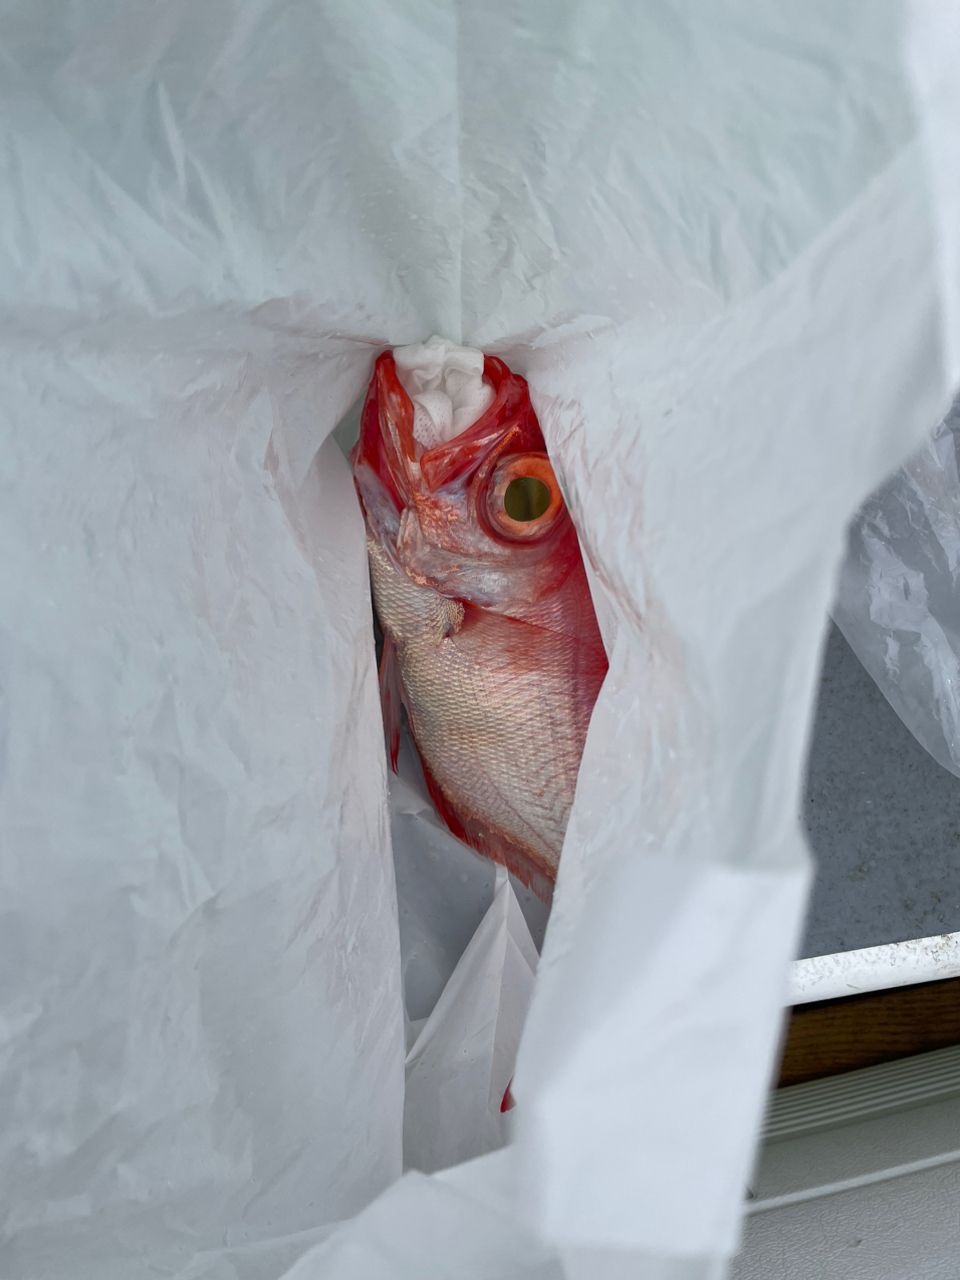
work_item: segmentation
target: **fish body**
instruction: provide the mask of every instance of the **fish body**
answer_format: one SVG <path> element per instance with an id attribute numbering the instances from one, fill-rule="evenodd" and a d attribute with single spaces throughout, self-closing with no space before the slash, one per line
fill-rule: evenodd
<path id="1" fill-rule="evenodd" d="M 378 359 L 362 413 L 360 438 L 352 456 L 356 486 L 365 518 L 374 604 L 385 638 L 380 684 L 392 760 L 396 764 L 400 703 L 404 706 L 434 804 L 452 832 L 475 850 L 503 864 L 546 896 L 554 880 L 590 717 L 607 665 L 575 530 L 549 462 L 525 381 L 494 356 L 482 359 L 488 404 L 476 421 L 453 437 L 425 448 L 414 434 L 414 405 L 400 381 L 391 352 Z"/>

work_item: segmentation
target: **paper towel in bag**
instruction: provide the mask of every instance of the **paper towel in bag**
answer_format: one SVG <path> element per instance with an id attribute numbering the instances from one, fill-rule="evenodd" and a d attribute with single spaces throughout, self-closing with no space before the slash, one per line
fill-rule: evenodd
<path id="1" fill-rule="evenodd" d="M 0 833 L 4 890 L 0 1273 L 62 1277 L 213 1276 L 296 1276 L 632 1274 L 690 1280 L 719 1275 L 736 1231 L 807 873 L 795 812 L 822 623 L 847 516 L 944 410 L 943 330 L 956 312 L 956 229 L 937 175 L 959 131 L 939 72 L 957 61 L 949 14 L 921 4 L 687 7 L 412 3 L 161 6 L 11 0 L 3 54 L 0 315 L 4 764 Z M 411 1174 L 356 1214 L 399 1171 L 404 1044 L 397 920 L 360 523 L 340 456 L 320 443 L 360 393 L 377 350 L 434 333 L 499 353 L 525 377 L 582 538 L 612 664 L 591 731 L 516 1075 L 516 1139 L 507 1149 L 430 1178 Z"/>

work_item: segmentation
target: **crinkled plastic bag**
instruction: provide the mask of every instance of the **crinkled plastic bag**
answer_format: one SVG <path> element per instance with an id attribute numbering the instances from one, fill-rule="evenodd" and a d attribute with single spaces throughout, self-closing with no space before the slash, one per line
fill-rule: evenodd
<path id="1" fill-rule="evenodd" d="M 152 5 L 11 0 L 5 10 L 0 237 L 2 805 L 0 1274 L 91 1280 L 458 1276 L 718 1277 L 735 1241 L 808 875 L 797 797 L 823 624 L 848 516 L 942 414 L 954 374 L 956 319 L 956 33 L 946 10 L 917 4 L 758 6 L 413 3 Z M 447 920 L 432 874 L 446 864 L 427 805 L 386 785 L 361 522 L 333 429 L 361 393 L 377 350 L 434 334 L 496 352 L 525 377 L 580 532 L 611 664 L 588 740 L 539 971 L 508 883 L 495 875 Z M 492 1116 L 531 992 L 506 1122 Z M 473 1052 L 461 1074 L 450 1056 L 460 1037 Z"/>
<path id="2" fill-rule="evenodd" d="M 843 633 L 898 714 L 922 744 L 944 767 L 960 775 L 960 471 L 958 467 L 960 412 L 955 408 L 902 469 L 869 498 L 852 524 L 833 614 Z"/>

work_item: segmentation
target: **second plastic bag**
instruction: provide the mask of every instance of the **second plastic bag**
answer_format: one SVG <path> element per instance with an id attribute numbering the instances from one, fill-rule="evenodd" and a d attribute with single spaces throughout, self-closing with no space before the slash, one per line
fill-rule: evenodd
<path id="1" fill-rule="evenodd" d="M 941 765 L 960 776 L 960 466 L 960 413 L 955 409 L 902 469 L 870 497 L 852 524 L 833 614 L 844 635 L 905 724 Z"/>

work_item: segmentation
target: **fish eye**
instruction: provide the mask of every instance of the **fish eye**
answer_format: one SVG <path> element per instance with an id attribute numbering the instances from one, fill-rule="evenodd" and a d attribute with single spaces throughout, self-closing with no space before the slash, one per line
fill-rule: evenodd
<path id="1" fill-rule="evenodd" d="M 513 520 L 525 523 L 539 518 L 547 512 L 551 502 L 551 491 L 549 486 L 542 480 L 534 476 L 524 475 L 510 480 L 504 492 L 503 503 L 506 514 Z"/>
<path id="2" fill-rule="evenodd" d="M 563 509 L 563 501 L 559 486 L 546 453 L 529 453 L 515 455 L 502 459 L 492 475 L 487 492 L 486 510 L 494 532 L 514 540 L 538 539 L 551 528 Z"/>

